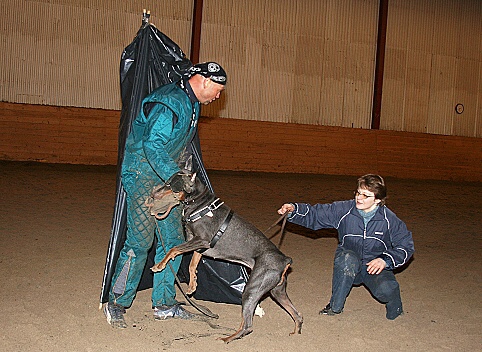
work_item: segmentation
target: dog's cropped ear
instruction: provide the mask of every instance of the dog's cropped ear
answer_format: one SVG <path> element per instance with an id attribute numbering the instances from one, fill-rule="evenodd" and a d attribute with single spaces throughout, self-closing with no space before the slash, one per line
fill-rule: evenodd
<path id="1" fill-rule="evenodd" d="M 192 157 L 194 156 L 190 155 L 188 159 L 187 159 L 185 163 L 184 168 L 186 170 L 190 173 L 193 171 L 193 164 Z"/>
<path id="2" fill-rule="evenodd" d="M 195 187 L 195 185 L 196 173 L 192 174 L 184 174 L 183 178 L 184 180 L 184 188 L 185 192 L 189 194 L 193 192 Z"/>

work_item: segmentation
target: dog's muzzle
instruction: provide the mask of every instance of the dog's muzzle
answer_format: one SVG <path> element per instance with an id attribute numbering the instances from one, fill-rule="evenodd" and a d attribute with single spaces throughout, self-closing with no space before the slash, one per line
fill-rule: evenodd
<path id="1" fill-rule="evenodd" d="M 175 193 L 170 190 L 165 190 L 160 189 L 153 191 L 150 197 L 146 199 L 145 204 L 150 210 L 150 214 L 154 216 L 159 220 L 165 219 L 169 214 L 172 208 L 176 206 L 180 203 L 182 197 L 181 193 L 184 192 Z"/>

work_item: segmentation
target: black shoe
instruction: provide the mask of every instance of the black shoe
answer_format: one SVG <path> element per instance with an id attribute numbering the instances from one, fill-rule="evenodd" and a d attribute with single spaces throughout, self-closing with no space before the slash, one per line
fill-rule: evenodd
<path id="1" fill-rule="evenodd" d="M 127 326 L 124 319 L 125 309 L 123 306 L 117 304 L 112 302 L 109 302 L 105 305 L 103 310 L 108 322 L 112 327 L 117 328 L 126 328 Z"/>
<path id="2" fill-rule="evenodd" d="M 402 307 L 400 307 L 393 311 L 389 311 L 387 310 L 386 318 L 390 320 L 394 320 L 395 319 L 399 316 L 403 315 L 404 312 L 403 311 Z"/>
<path id="3" fill-rule="evenodd" d="M 340 314 L 343 310 L 339 312 L 336 312 L 332 310 L 330 303 L 328 303 L 325 308 L 324 308 L 318 313 L 321 315 L 327 315 L 331 316 L 335 315 Z"/>
<path id="4" fill-rule="evenodd" d="M 175 304 L 177 305 L 169 306 L 163 305 L 154 307 L 154 312 L 153 314 L 156 320 L 164 320 L 173 318 L 178 319 L 186 319 L 184 320 L 194 319 L 197 315 L 189 312 L 183 308 L 180 304 Z"/>

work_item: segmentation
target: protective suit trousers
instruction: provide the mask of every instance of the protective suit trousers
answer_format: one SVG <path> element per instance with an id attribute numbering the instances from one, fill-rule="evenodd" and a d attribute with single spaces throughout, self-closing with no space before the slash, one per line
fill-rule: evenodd
<path id="1" fill-rule="evenodd" d="M 158 221 L 155 217 L 150 215 L 149 209 L 143 204 L 150 194 L 154 185 L 153 177 L 139 177 L 124 185 L 127 195 L 127 227 L 126 240 L 123 248 L 120 253 L 112 280 L 111 289 L 109 293 L 109 301 L 128 307 L 132 305 L 147 259 L 148 252 L 154 242 L 154 235 L 158 239 L 155 258 L 156 263 L 162 260 L 169 250 L 185 241 L 181 221 L 182 211 L 181 206 L 174 207 L 167 218 Z M 164 270 L 154 274 L 152 296 L 152 306 L 166 305 L 170 306 L 176 304 L 175 295 L 175 277 L 168 264 Z M 173 271 L 177 273 L 183 256 L 179 256 L 174 260 L 170 261 Z"/>
<path id="2" fill-rule="evenodd" d="M 369 274 L 365 265 L 362 264 L 361 260 L 355 252 L 348 250 L 342 250 L 338 249 L 335 255 L 332 286 L 332 296 L 330 300 L 330 305 L 333 311 L 337 312 L 341 312 L 344 307 L 346 299 L 350 292 L 353 285 L 357 285 L 364 284 L 375 298 L 386 305 L 386 315 L 387 319 L 394 319 L 403 312 L 399 285 L 392 271 L 384 270 L 379 274 Z"/>

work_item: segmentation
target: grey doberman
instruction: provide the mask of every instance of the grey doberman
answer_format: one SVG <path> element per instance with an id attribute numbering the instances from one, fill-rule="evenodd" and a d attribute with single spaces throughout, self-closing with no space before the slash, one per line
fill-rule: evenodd
<path id="1" fill-rule="evenodd" d="M 242 321 L 239 329 L 233 335 L 220 339 L 227 343 L 253 332 L 252 325 L 254 312 L 259 301 L 268 293 L 289 313 L 295 323 L 295 329 L 290 335 L 301 332 L 303 318 L 293 305 L 286 292 L 287 278 L 287 271 L 293 260 L 286 256 L 258 229 L 235 213 L 217 197 L 194 175 L 183 175 L 184 185 L 184 191 L 173 193 L 167 185 L 154 190 L 151 199 L 145 202 L 151 209 L 151 213 L 159 219 L 165 218 L 172 207 L 182 202 L 184 206 L 183 217 L 186 233 L 186 242 L 171 249 L 161 262 L 154 265 L 151 270 L 155 272 L 163 270 L 168 262 L 180 254 L 193 251 L 193 256 L 189 266 L 190 280 L 187 293 L 193 293 L 196 289 L 196 268 L 202 255 L 238 263 L 249 267 L 251 271 L 242 295 Z"/>

